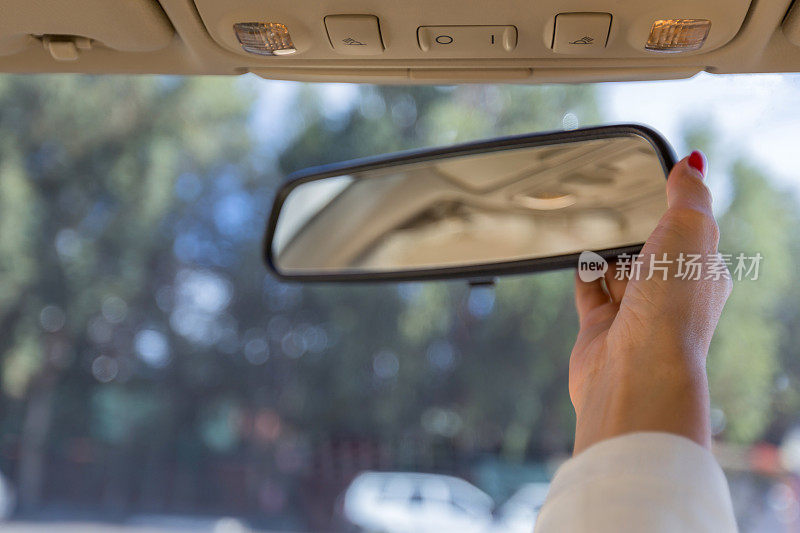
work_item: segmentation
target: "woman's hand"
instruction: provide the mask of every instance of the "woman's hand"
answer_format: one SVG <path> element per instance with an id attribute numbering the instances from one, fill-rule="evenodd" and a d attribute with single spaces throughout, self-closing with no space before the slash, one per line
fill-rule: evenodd
<path id="1" fill-rule="evenodd" d="M 577 416 L 575 454 L 604 439 L 635 431 L 659 431 L 682 435 L 706 447 L 710 446 L 708 382 L 705 367 L 709 343 L 732 285 L 730 274 L 709 276 L 709 263 L 719 259 L 717 252 L 719 230 L 712 213 L 710 192 L 703 182 L 705 161 L 700 152 L 694 152 L 672 169 L 666 184 L 669 208 L 647 241 L 638 260 L 639 273 L 628 280 L 615 279 L 616 269 L 611 266 L 603 279 L 586 283 L 576 277 L 576 304 L 580 321 L 580 330 L 570 360 L 569 391 Z M 677 278 L 680 255 L 701 254 L 702 272 L 699 280 Z M 650 263 L 653 258 L 670 262 L 667 276 L 654 268 L 651 279 Z"/>

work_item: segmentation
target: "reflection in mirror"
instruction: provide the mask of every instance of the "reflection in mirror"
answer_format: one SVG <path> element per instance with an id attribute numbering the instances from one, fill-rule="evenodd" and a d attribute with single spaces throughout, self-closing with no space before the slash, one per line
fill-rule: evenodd
<path id="1" fill-rule="evenodd" d="M 274 267 L 283 275 L 294 275 L 412 271 L 523 260 L 626 247 L 644 242 L 666 209 L 665 172 L 658 153 L 646 138 L 632 134 L 615 137 L 453 156 L 307 181 L 294 188 L 285 199 L 276 224 L 271 246 Z"/>

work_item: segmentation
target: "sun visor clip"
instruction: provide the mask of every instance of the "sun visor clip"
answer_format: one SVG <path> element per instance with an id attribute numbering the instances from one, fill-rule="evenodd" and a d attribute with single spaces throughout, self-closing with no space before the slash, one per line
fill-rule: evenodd
<path id="1" fill-rule="evenodd" d="M 78 36 L 44 35 L 41 38 L 45 50 L 49 52 L 52 58 L 57 61 L 74 61 L 78 59 L 82 51 L 87 51 L 92 49 L 92 40 L 86 37 Z"/>

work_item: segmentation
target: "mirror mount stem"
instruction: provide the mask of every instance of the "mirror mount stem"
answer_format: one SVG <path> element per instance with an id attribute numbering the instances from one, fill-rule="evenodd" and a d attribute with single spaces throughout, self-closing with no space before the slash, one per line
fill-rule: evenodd
<path id="1" fill-rule="evenodd" d="M 496 277 L 487 277 L 485 278 L 475 278 L 467 280 L 468 284 L 469 284 L 470 288 L 485 287 L 494 287 L 496 282 Z"/>

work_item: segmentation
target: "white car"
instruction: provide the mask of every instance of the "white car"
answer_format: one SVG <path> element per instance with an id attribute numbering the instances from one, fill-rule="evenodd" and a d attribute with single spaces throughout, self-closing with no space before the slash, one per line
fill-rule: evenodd
<path id="1" fill-rule="evenodd" d="M 492 530 L 496 533 L 532 533 L 539 512 L 546 498 L 549 488 L 549 483 L 530 483 L 523 485 L 497 510 L 495 523 Z"/>
<path id="2" fill-rule="evenodd" d="M 388 533 L 398 532 L 443 533 L 452 531 L 461 533 L 484 532 L 491 525 L 494 502 L 490 496 L 464 480 L 455 477 L 432 474 L 396 472 L 392 473 L 365 472 L 358 475 L 350 484 L 344 495 L 343 510 L 345 518 L 361 531 Z"/>

